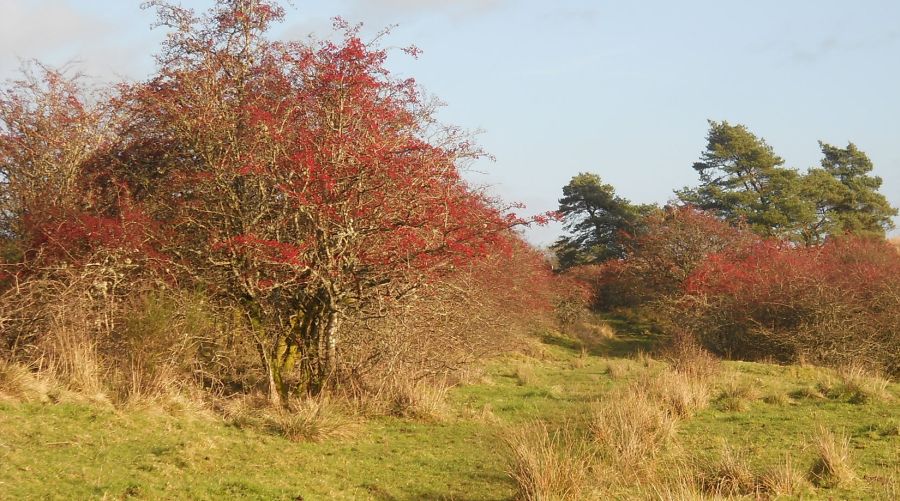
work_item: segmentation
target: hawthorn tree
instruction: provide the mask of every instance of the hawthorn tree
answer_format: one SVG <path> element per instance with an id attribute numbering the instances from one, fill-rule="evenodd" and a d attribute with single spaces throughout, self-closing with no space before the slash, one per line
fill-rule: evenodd
<path id="1" fill-rule="evenodd" d="M 114 228 L 122 226 L 115 216 L 116 211 L 91 195 L 89 175 L 98 158 L 106 154 L 114 141 L 115 112 L 82 86 L 78 76 L 68 77 L 60 71 L 29 63 L 20 79 L 12 81 L 0 94 L 0 237 L 4 242 L 3 263 L 8 264 L 21 264 L 23 260 L 37 262 L 52 258 L 80 259 L 83 252 L 104 245 L 105 236 L 114 236 L 117 246 L 121 241 L 121 234 Z"/>
<path id="2" fill-rule="evenodd" d="M 160 23 L 171 30 L 158 60 L 159 72 L 146 82 L 123 89 L 119 102 L 128 117 L 111 170 L 155 221 L 165 223 L 154 239 L 167 261 L 165 265 L 181 281 L 199 285 L 241 307 L 249 321 L 267 371 L 272 401 L 284 401 L 294 391 L 320 392 L 333 379 L 341 350 L 341 326 L 349 317 L 385 315 L 389 304 L 410 294 L 429 279 L 505 248 L 511 226 L 526 223 L 460 178 L 459 164 L 482 154 L 460 130 L 437 123 L 432 104 L 423 100 L 413 80 L 396 80 L 384 67 L 386 51 L 360 39 L 359 28 L 336 22 L 344 36 L 340 42 L 305 43 L 269 41 L 264 34 L 284 13 L 277 5 L 263 0 L 221 0 L 203 16 L 161 0 L 149 3 L 158 10 Z"/>
<path id="3" fill-rule="evenodd" d="M 387 51 L 360 38 L 359 27 L 336 21 L 342 39 L 334 42 L 275 42 L 266 37 L 267 30 L 285 14 L 277 4 L 264 0 L 218 0 L 211 10 L 201 15 L 163 0 L 147 2 L 168 32 L 153 75 L 144 82 L 120 85 L 97 96 L 50 70 L 14 84 L 0 98 L 0 230 L 5 260 L 44 266 L 95 265 L 98 259 L 125 263 L 164 284 L 203 290 L 207 296 L 241 313 L 260 353 L 272 402 L 284 402 L 293 392 L 318 392 L 334 382 L 342 349 L 342 326 L 348 321 L 390 315 L 393 305 L 415 294 L 421 286 L 512 251 L 519 237 L 509 228 L 546 218 L 523 219 L 461 178 L 460 167 L 482 154 L 463 131 L 437 122 L 433 103 L 423 98 L 413 79 L 397 80 L 384 67 Z"/>
<path id="4" fill-rule="evenodd" d="M 628 291 L 628 296 L 637 303 L 655 301 L 681 294 L 683 283 L 691 274 L 709 255 L 727 250 L 736 254 L 751 247 L 759 238 L 742 227 L 729 225 L 711 214 L 698 210 L 691 206 L 668 206 L 651 214 L 643 222 L 644 229 L 641 233 L 626 240 L 627 258 L 617 267 L 618 279 Z"/>

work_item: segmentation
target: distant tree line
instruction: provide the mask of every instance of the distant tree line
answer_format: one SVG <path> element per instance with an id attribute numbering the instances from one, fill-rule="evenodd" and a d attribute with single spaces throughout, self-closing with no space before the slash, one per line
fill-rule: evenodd
<path id="1" fill-rule="evenodd" d="M 819 166 L 804 172 L 785 166 L 785 161 L 774 152 L 773 148 L 743 125 L 710 121 L 706 148 L 692 168 L 699 174 L 699 186 L 675 190 L 678 201 L 710 213 L 734 225 L 744 224 L 755 234 L 805 245 L 821 244 L 830 236 L 849 234 L 883 237 L 894 226 L 891 218 L 899 213 L 880 191 L 883 179 L 872 174 L 873 165 L 869 157 L 852 142 L 843 148 L 819 141 L 823 157 Z M 561 268 L 621 258 L 627 254 L 622 239 L 641 231 L 641 220 L 659 207 L 634 203 L 616 194 L 614 187 L 606 183 L 596 174 L 582 173 L 573 177 L 564 188 L 558 207 L 568 234 L 558 240 L 553 247 Z"/>
<path id="2" fill-rule="evenodd" d="M 567 233 L 553 245 L 560 271 L 590 285 L 595 309 L 642 316 L 671 339 L 697 342 L 721 356 L 746 359 L 803 360 L 831 365 L 863 365 L 894 376 L 900 374 L 900 252 L 884 238 L 898 212 L 879 191 L 883 180 L 872 174 L 873 163 L 851 142 L 844 149 L 820 142 L 823 157 L 819 166 L 803 172 L 786 167 L 770 146 L 743 126 L 711 121 L 706 148 L 693 168 L 699 173 L 700 184 L 676 191 L 677 201 L 664 207 L 635 204 L 620 196 L 596 174 L 579 173 L 564 187 L 559 209 Z"/>

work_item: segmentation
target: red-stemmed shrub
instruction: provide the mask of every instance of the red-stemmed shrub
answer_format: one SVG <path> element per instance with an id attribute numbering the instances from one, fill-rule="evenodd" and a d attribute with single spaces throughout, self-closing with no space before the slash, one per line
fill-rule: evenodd
<path id="1" fill-rule="evenodd" d="M 753 244 L 758 238 L 741 228 L 732 226 L 710 214 L 688 206 L 673 207 L 669 206 L 646 217 L 640 226 L 641 230 L 635 234 L 626 236 L 625 241 L 628 252 L 624 259 L 609 261 L 588 270 L 576 270 L 577 274 L 588 277 L 587 281 L 595 287 L 597 305 L 605 310 L 620 307 L 635 307 L 665 300 L 681 295 L 683 282 L 708 255 L 721 252 L 739 253 Z"/>
<path id="2" fill-rule="evenodd" d="M 744 255 L 722 252 L 710 256 L 685 280 L 684 316 L 695 321 L 693 330 L 706 346 L 723 355 L 744 358 L 772 358 L 787 362 L 801 359 L 833 365 L 862 363 L 896 375 L 900 367 L 900 256 L 890 244 L 882 240 L 853 237 L 830 238 L 823 246 L 799 247 L 776 241 L 760 242 Z"/>

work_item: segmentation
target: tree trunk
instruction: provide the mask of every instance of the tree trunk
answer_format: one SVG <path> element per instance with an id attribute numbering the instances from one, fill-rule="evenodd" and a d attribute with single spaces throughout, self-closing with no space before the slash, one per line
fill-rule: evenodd
<path id="1" fill-rule="evenodd" d="M 323 383 L 327 384 L 334 376 L 337 368 L 338 357 L 337 353 L 338 335 L 341 319 L 337 311 L 333 311 L 329 313 L 326 327 L 324 331 L 324 343 L 326 347 L 325 354 L 325 359 L 322 365 L 323 369 Z"/>
<path id="2" fill-rule="evenodd" d="M 282 397 L 283 393 L 283 380 L 280 365 L 277 360 L 278 351 L 277 347 L 280 341 L 280 336 L 276 337 L 275 344 L 276 348 L 270 352 L 269 348 L 266 341 L 267 333 L 259 316 L 247 311 L 250 325 L 250 329 L 255 341 L 257 349 L 261 359 L 262 365 L 265 371 L 268 393 L 268 398 L 271 404 L 279 407 L 287 404 Z"/>
<path id="3" fill-rule="evenodd" d="M 271 352 L 270 387 L 275 388 L 284 402 L 294 393 L 318 394 L 328 386 L 336 370 L 338 355 L 338 333 L 341 322 L 341 314 L 322 300 L 314 299 L 303 304 L 292 318 L 290 331 L 279 338 L 273 347 Z M 291 375 L 299 376 L 299 381 L 291 382 Z M 295 368 L 299 369 L 299 374 L 294 372 Z"/>

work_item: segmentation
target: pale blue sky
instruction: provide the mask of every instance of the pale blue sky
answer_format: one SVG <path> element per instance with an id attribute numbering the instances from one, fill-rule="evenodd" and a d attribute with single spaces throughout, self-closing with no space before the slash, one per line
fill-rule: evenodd
<path id="1" fill-rule="evenodd" d="M 489 183 L 506 199 L 525 202 L 531 211 L 554 210 L 561 186 L 578 171 L 595 171 L 627 197 L 638 202 L 665 202 L 676 188 L 697 182 L 691 165 L 703 149 L 707 118 L 742 123 L 767 140 L 789 165 L 804 169 L 819 162 L 818 139 L 841 146 L 851 140 L 870 155 L 884 183 L 882 190 L 896 206 L 900 205 L 900 2 L 888 0 L 831 1 L 813 0 L 696 1 L 480 0 L 293 0 L 286 22 L 276 31 L 279 37 L 329 36 L 332 15 L 366 23 L 371 33 L 388 24 L 399 24 L 386 44 L 400 46 L 415 44 L 424 51 L 417 61 L 397 51 L 388 64 L 399 75 L 411 76 L 449 105 L 442 113 L 443 120 L 472 129 L 484 129 L 478 140 L 497 160 L 476 165 L 475 182 Z M 9 77 L 18 66 L 17 58 L 37 58 L 56 64 L 77 58 L 84 70 L 104 80 L 117 76 L 140 78 L 152 69 L 151 55 L 162 34 L 148 31 L 153 15 L 139 9 L 137 0 L 0 0 L 0 76 Z M 530 231 L 529 237 L 536 243 L 552 242 L 559 230 L 553 227 Z M 212 0 L 183 0 L 183 5 L 203 10 Z"/>

